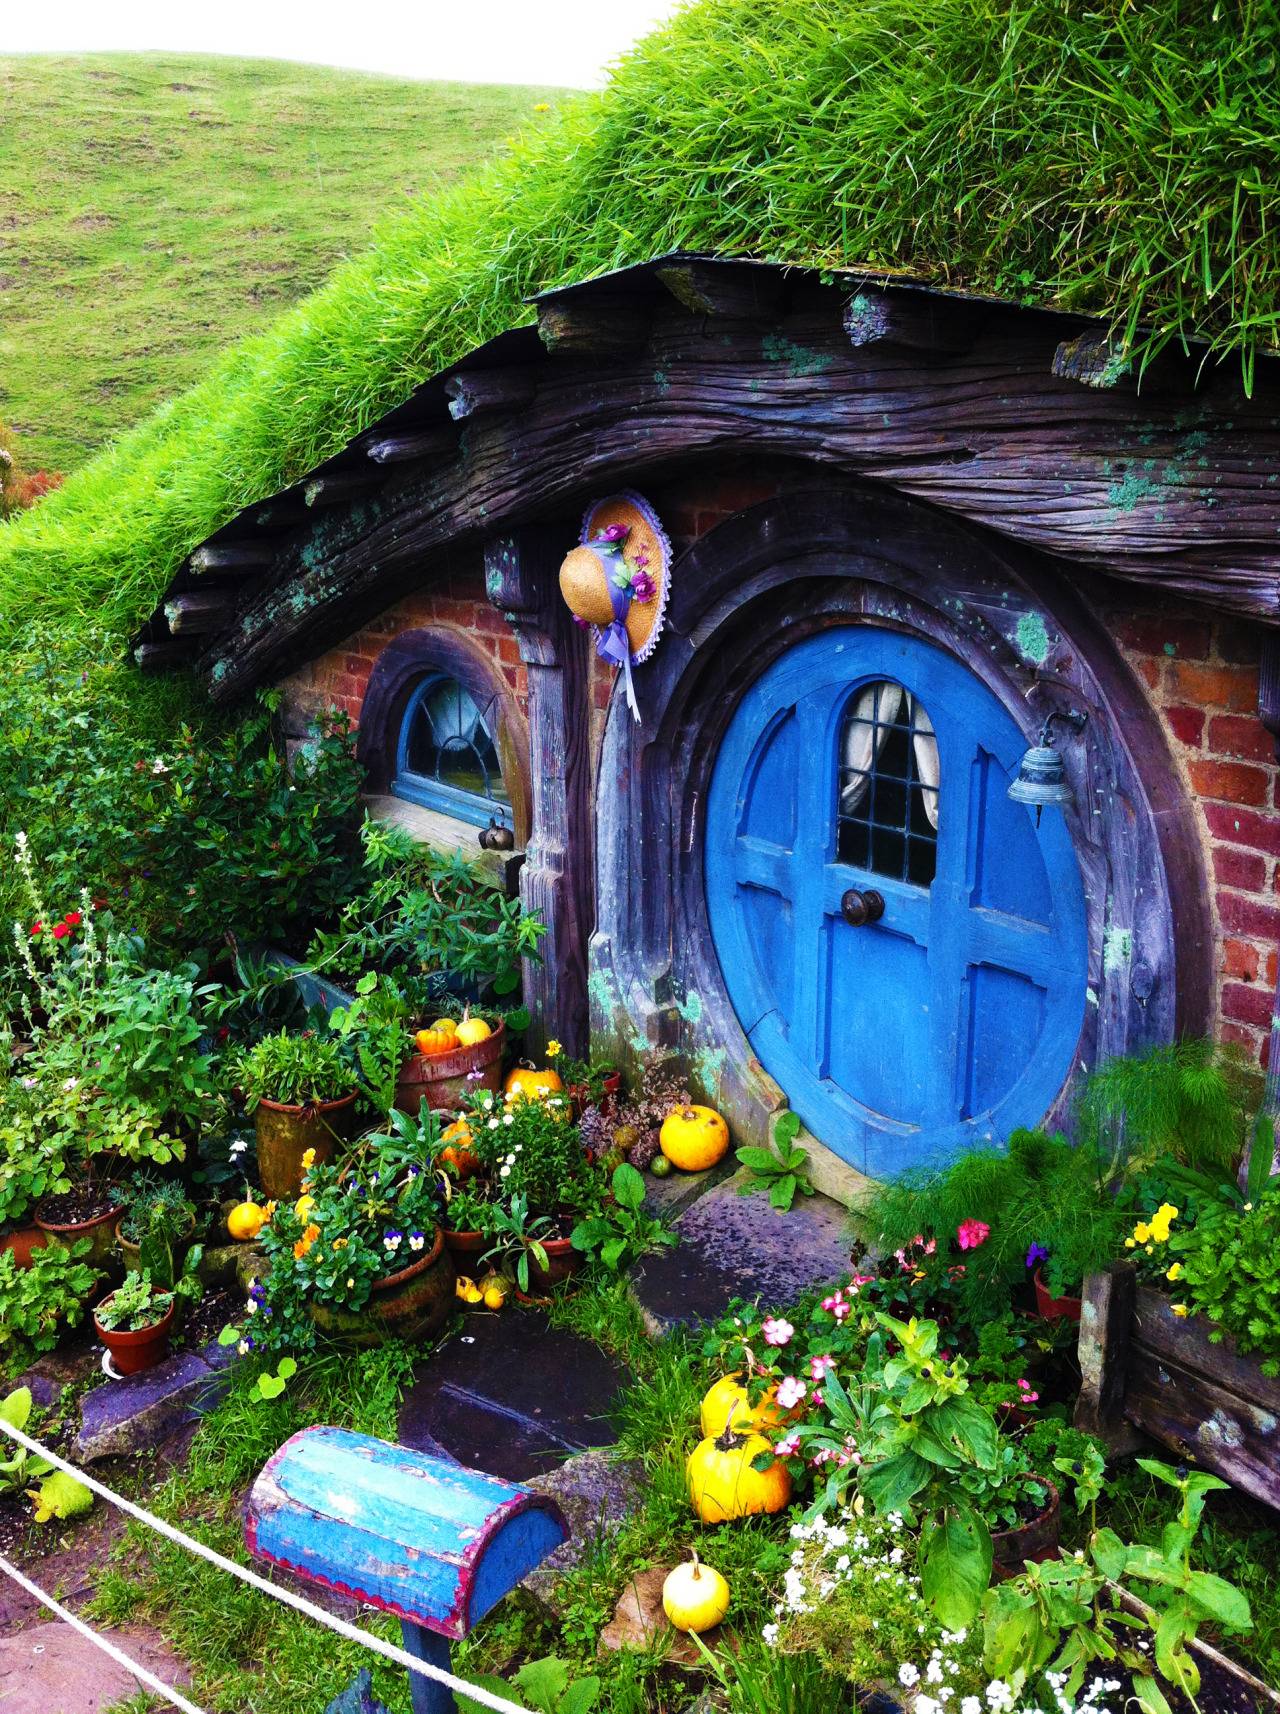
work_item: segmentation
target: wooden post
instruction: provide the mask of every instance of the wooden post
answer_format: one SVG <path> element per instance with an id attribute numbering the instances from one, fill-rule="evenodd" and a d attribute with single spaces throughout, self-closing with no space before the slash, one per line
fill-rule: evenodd
<path id="1" fill-rule="evenodd" d="M 524 994 L 534 1018 L 528 1038 L 535 1051 L 553 1036 L 573 1055 L 585 1054 L 587 1042 L 587 945 L 594 918 L 594 870 L 589 759 L 588 655 L 585 633 L 575 626 L 559 595 L 557 573 L 562 556 L 575 541 L 571 527 L 562 534 L 534 529 L 490 540 L 485 549 L 486 586 L 490 601 L 505 613 L 516 633 L 528 680 L 532 805 L 531 832 L 520 877 L 520 896 L 526 909 L 538 911 L 547 927 L 538 960 L 524 963 Z"/>
<path id="2" fill-rule="evenodd" d="M 1137 1277 L 1129 1264 L 1117 1263 L 1107 1270 L 1087 1276 L 1084 1287 L 1078 1351 L 1082 1383 L 1074 1417 L 1075 1426 L 1106 1441 L 1114 1452 L 1133 1446 L 1136 1438 L 1123 1416 Z"/>
<path id="3" fill-rule="evenodd" d="M 451 1647 L 447 1639 L 410 1620 L 401 1619 L 403 1646 L 408 1653 L 428 1664 L 451 1672 Z M 413 1714 L 456 1714 L 456 1700 L 450 1688 L 434 1680 L 412 1672 L 410 1676 L 410 1689 Z"/>

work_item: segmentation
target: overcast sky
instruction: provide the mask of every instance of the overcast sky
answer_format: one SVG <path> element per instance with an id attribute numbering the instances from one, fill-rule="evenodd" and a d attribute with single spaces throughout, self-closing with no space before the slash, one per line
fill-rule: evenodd
<path id="1" fill-rule="evenodd" d="M 402 77 L 591 87 L 603 81 L 604 68 L 622 51 L 677 8 L 679 0 L 417 0 L 416 4 L 384 0 L 223 0 L 193 4 L 178 0 L 46 0 L 46 4 L 1 6 L 0 53 L 176 50 L 181 51 L 292 59 L 389 73 Z"/>

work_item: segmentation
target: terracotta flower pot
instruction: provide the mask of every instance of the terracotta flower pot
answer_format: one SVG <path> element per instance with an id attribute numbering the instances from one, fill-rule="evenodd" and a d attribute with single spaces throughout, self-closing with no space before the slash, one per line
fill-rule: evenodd
<path id="1" fill-rule="evenodd" d="M 176 1306 L 172 1302 L 165 1315 L 153 1324 L 137 1331 L 109 1330 L 103 1327 L 95 1311 L 94 1318 L 95 1331 L 110 1353 L 115 1369 L 122 1375 L 131 1375 L 143 1372 L 157 1366 L 168 1354 L 169 1339 Z M 110 1300 L 111 1292 L 99 1307 L 104 1307 Z"/>
<path id="2" fill-rule="evenodd" d="M 1020 1573 L 1026 1561 L 1042 1562 L 1057 1555 L 1060 1539 L 1060 1495 L 1055 1485 L 1046 1478 L 1038 1476 L 1034 1479 L 1048 1491 L 1045 1503 L 1035 1517 L 1010 1529 L 992 1532 L 993 1564 L 993 1581 L 1003 1581 Z"/>
<path id="3" fill-rule="evenodd" d="M 606 1117 L 612 1114 L 622 1087 L 621 1073 L 616 1072 L 609 1075 L 604 1081 L 598 1107 L 601 1114 Z M 573 1118 L 578 1121 L 589 1104 L 587 1085 L 572 1084 L 568 1091 L 572 1106 Z"/>
<path id="4" fill-rule="evenodd" d="M 338 1100 L 305 1106 L 278 1103 L 263 1098 L 259 1103 L 255 1115 L 259 1183 L 269 1200 L 293 1200 L 301 1193 L 302 1155 L 309 1149 L 315 1149 L 315 1162 L 326 1163 L 333 1158 L 339 1141 L 349 1141 L 355 1132 L 355 1092 Z"/>
<path id="5" fill-rule="evenodd" d="M 547 1256 L 547 1264 L 545 1268 L 538 1262 L 530 1246 L 529 1265 L 530 1288 L 544 1288 L 561 1283 L 576 1274 L 585 1263 L 585 1253 L 574 1248 L 570 1238 L 539 1240 Z"/>
<path id="6" fill-rule="evenodd" d="M 1041 1318 L 1048 1320 L 1066 1319 L 1078 1324 L 1081 1318 L 1082 1300 L 1079 1296 L 1065 1295 L 1061 1297 L 1052 1297 L 1043 1280 L 1042 1269 L 1038 1267 L 1034 1275 L 1034 1283 L 1037 1311 Z"/>
<path id="7" fill-rule="evenodd" d="M 462 1231 L 445 1228 L 443 1232 L 444 1242 L 457 1267 L 458 1272 L 469 1271 L 462 1264 L 470 1262 L 487 1248 L 489 1241 L 484 1233 L 477 1231 Z"/>
<path id="8" fill-rule="evenodd" d="M 0 1252 L 8 1251 L 14 1255 L 16 1266 L 21 1269 L 31 1267 L 33 1260 L 33 1251 L 47 1242 L 48 1233 L 37 1224 L 12 1228 L 0 1238 Z"/>
<path id="9" fill-rule="evenodd" d="M 433 1242 L 406 1267 L 376 1283 L 366 1307 L 359 1311 L 349 1311 L 315 1302 L 310 1310 L 316 1325 L 323 1333 L 359 1346 L 375 1346 L 395 1338 L 411 1345 L 441 1331 L 452 1313 L 455 1300 L 455 1269 L 452 1257 L 445 1245 L 443 1231 L 435 1227 Z"/>
<path id="10" fill-rule="evenodd" d="M 41 1232 L 69 1248 L 86 1237 L 91 1243 L 91 1249 L 83 1259 L 89 1266 L 101 1269 L 111 1260 L 115 1242 L 115 1226 L 119 1217 L 118 1210 L 113 1206 L 103 1213 L 78 1222 L 60 1223 L 42 1218 L 38 1210 L 33 1217 L 36 1225 Z"/>
<path id="11" fill-rule="evenodd" d="M 395 1107 L 412 1116 L 418 1114 L 423 1098 L 433 1110 L 456 1111 L 468 1095 L 484 1089 L 496 1094 L 500 1093 L 502 1059 L 506 1043 L 506 1024 L 500 1021 L 488 1038 L 476 1044 L 429 1056 L 414 1052 L 404 1062 L 397 1082 Z"/>

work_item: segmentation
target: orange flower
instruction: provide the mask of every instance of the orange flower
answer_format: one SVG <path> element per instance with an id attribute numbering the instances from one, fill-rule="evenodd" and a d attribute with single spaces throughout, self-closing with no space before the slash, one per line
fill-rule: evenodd
<path id="1" fill-rule="evenodd" d="M 302 1259 L 306 1254 L 320 1235 L 320 1227 L 312 1223 L 305 1228 L 302 1238 L 295 1242 L 294 1253 L 296 1259 Z"/>

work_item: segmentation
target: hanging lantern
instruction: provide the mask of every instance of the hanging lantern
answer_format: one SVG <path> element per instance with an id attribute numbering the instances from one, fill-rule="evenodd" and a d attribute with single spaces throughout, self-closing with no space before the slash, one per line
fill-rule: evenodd
<path id="1" fill-rule="evenodd" d="M 1039 826 L 1044 806 L 1058 806 L 1064 810 L 1074 802 L 1074 793 L 1066 778 L 1062 754 L 1052 741 L 1051 730 L 1054 721 L 1064 721 L 1078 734 L 1087 723 L 1087 716 L 1074 711 L 1063 713 L 1054 711 L 1045 719 L 1037 744 L 1026 751 L 1020 764 L 1017 776 L 1008 789 L 1008 798 L 1036 809 L 1036 826 Z"/>

